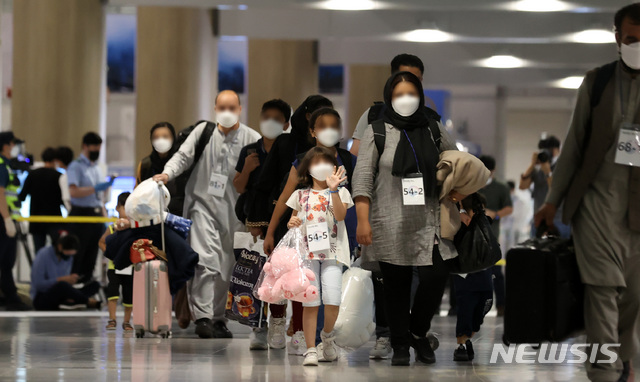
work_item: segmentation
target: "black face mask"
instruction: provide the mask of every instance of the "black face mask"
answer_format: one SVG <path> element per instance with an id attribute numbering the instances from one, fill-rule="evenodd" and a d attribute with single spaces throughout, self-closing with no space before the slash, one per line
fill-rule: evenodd
<path id="1" fill-rule="evenodd" d="M 100 151 L 98 150 L 96 151 L 89 151 L 89 155 L 88 159 L 93 162 L 97 161 L 100 155 Z"/>
<path id="2" fill-rule="evenodd" d="M 57 255 L 59 256 L 61 260 L 65 261 L 69 261 L 67 260 L 71 259 L 71 256 L 67 255 L 60 251 L 57 251 Z"/>

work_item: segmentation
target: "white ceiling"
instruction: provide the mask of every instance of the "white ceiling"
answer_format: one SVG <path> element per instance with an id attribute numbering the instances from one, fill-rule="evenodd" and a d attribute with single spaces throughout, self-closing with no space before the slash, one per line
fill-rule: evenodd
<path id="1" fill-rule="evenodd" d="M 421 57 L 427 66 L 426 82 L 444 85 L 480 84 L 502 85 L 513 90 L 549 87 L 552 82 L 568 76 L 581 75 L 587 70 L 617 58 L 615 44 L 581 44 L 564 41 L 567 35 L 587 29 L 612 29 L 614 11 L 631 2 L 626 0 L 579 0 L 571 2 L 571 11 L 545 13 L 512 11 L 505 9 L 512 1 L 498 0 L 396 0 L 377 4 L 377 9 L 362 11 L 337 11 L 317 9 L 318 1 L 306 0 L 228 0 L 224 1 L 202 0 L 108 0 L 111 6 L 140 6 L 153 5 L 219 8 L 219 33 L 223 36 L 246 36 L 250 38 L 296 39 L 319 39 L 319 59 L 321 63 L 387 64 L 394 55 L 403 52 L 412 53 Z M 455 41 L 438 43 L 418 43 L 403 41 L 402 34 L 416 28 L 434 27 L 457 36 Z M 497 54 L 511 54 L 528 61 L 527 67 L 515 69 L 494 69 L 479 67 L 475 62 Z"/>

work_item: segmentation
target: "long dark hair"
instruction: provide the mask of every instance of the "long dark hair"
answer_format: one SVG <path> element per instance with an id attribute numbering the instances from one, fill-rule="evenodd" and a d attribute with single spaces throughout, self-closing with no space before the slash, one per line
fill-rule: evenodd
<path id="1" fill-rule="evenodd" d="M 307 152 L 301 161 L 298 170 L 298 184 L 305 187 L 309 187 L 313 186 L 313 179 L 310 174 L 310 168 L 315 158 L 319 157 L 320 158 L 325 159 L 332 164 L 337 167 L 338 165 L 337 159 L 332 151 L 326 148 L 322 147 L 314 147 Z"/>
<path id="2" fill-rule="evenodd" d="M 162 128 L 167 128 L 170 130 L 173 140 L 174 141 L 175 141 L 176 135 L 174 126 L 171 123 L 167 122 L 159 122 L 152 126 L 151 130 L 150 131 L 150 139 L 152 138 L 153 134 L 157 129 Z"/>
<path id="3" fill-rule="evenodd" d="M 342 124 L 342 120 L 339 114 L 334 108 L 324 107 L 317 110 L 312 113 L 309 122 L 309 130 L 310 132 L 315 130 L 315 124 L 319 118 L 328 115 L 335 117 L 338 122 L 337 128 L 341 129 Z M 311 143 L 316 144 L 315 139 L 309 135 Z"/>

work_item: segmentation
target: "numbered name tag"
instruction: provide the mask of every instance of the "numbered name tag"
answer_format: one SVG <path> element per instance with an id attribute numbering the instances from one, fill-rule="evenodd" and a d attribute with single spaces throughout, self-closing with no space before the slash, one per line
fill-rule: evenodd
<path id="1" fill-rule="evenodd" d="M 622 165 L 640 167 L 640 125 L 625 123 L 621 127 L 617 144 L 615 162 Z"/>
<path id="2" fill-rule="evenodd" d="M 115 273 L 121 275 L 132 275 L 133 273 L 133 266 L 130 266 L 121 270 L 115 270 Z"/>
<path id="3" fill-rule="evenodd" d="M 315 252 L 327 250 L 330 248 L 329 232 L 328 228 L 328 224 L 324 222 L 319 223 L 307 224 L 307 233 L 308 247 L 310 252 Z"/>
<path id="4" fill-rule="evenodd" d="M 212 173 L 209 181 L 208 190 L 208 194 L 218 197 L 222 197 L 224 196 L 228 178 L 227 176 L 215 173 Z"/>
<path id="5" fill-rule="evenodd" d="M 424 181 L 422 175 L 418 176 L 405 178 L 402 179 L 403 205 L 425 205 Z"/>

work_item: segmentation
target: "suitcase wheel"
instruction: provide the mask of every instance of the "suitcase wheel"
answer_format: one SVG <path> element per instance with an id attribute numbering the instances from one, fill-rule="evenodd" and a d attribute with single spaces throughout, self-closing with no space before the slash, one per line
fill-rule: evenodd
<path id="1" fill-rule="evenodd" d="M 144 329 L 138 329 L 135 334 L 136 336 L 136 338 L 143 338 L 145 334 L 145 333 Z"/>
<path id="2" fill-rule="evenodd" d="M 170 338 L 172 334 L 171 331 L 164 331 L 160 333 L 161 338 Z"/>

